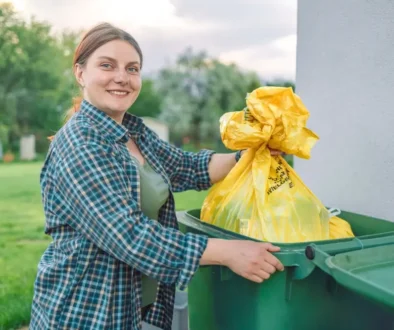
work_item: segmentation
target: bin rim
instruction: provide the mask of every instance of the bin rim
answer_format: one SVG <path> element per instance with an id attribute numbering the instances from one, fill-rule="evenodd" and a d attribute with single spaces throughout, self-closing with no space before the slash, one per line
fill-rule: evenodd
<path id="1" fill-rule="evenodd" d="M 284 243 L 269 242 L 280 247 L 281 251 L 275 253 L 276 257 L 280 260 L 285 267 L 291 267 L 295 270 L 292 275 L 292 279 L 299 280 L 303 279 L 309 276 L 317 266 L 326 272 L 330 273 L 327 269 L 326 259 L 334 255 L 362 249 L 368 245 L 372 247 L 390 244 L 394 243 L 394 231 L 355 237 L 331 240 L 322 240 L 310 242 Z M 191 214 L 200 211 L 199 209 L 193 209 L 191 210 L 177 212 L 178 217 L 181 224 L 196 232 L 213 238 L 250 240 L 258 242 L 265 242 L 236 233 L 202 221 L 198 218 Z M 323 257 L 314 260 L 306 255 L 310 247 L 321 252 Z M 227 270 L 222 270 L 223 273 L 230 272 Z M 366 243 L 359 244 L 362 240 Z M 223 277 L 228 277 L 228 274 Z"/>
<path id="2" fill-rule="evenodd" d="M 191 209 L 189 210 L 179 211 L 178 215 L 183 213 L 185 217 L 180 217 L 182 224 L 187 225 L 191 227 L 196 230 L 213 237 L 219 236 L 225 239 L 231 239 L 250 240 L 258 242 L 269 242 L 253 238 L 219 227 L 203 221 L 192 214 L 194 212 L 199 212 L 201 209 Z M 281 242 L 269 241 L 271 243 L 282 248 L 282 250 L 295 251 L 300 251 L 304 252 L 305 247 L 311 244 L 327 244 L 341 242 L 346 242 L 354 240 L 354 236 L 349 238 L 320 240 L 288 243 Z M 376 236 L 380 236 L 380 234 L 375 234 Z M 373 235 L 367 235 L 372 237 Z"/>

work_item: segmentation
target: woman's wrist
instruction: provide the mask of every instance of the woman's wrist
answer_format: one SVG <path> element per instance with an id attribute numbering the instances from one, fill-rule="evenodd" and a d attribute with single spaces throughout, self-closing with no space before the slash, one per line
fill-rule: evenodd
<path id="1" fill-rule="evenodd" d="M 208 238 L 208 243 L 206 248 L 200 260 L 200 265 L 224 265 L 225 258 L 226 252 L 226 248 L 227 241 L 222 239 L 218 239 L 210 238 L 209 240 Z"/>
<path id="2" fill-rule="evenodd" d="M 238 162 L 242 156 L 245 151 L 247 150 L 245 149 L 241 150 L 238 150 L 235 154 L 235 158 L 236 162 Z"/>

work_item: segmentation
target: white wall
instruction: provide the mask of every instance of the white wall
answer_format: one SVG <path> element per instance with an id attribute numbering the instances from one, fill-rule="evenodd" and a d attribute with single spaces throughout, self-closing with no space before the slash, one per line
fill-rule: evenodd
<path id="1" fill-rule="evenodd" d="M 346 210 L 389 219 L 394 221 L 394 0 L 298 0 L 298 32 L 296 86 L 296 93 L 300 96 L 311 113 L 308 127 L 313 130 L 320 136 L 320 140 L 313 149 L 311 161 L 295 159 L 295 168 L 307 184 L 322 200 L 325 204 Z"/>

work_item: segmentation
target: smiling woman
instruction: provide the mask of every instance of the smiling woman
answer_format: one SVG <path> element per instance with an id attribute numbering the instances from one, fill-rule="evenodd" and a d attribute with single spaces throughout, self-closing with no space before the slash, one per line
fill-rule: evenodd
<path id="1" fill-rule="evenodd" d="M 256 282 L 261 282 L 283 266 L 270 252 L 279 251 L 275 246 L 248 241 L 226 241 L 189 233 L 184 235 L 178 230 L 173 193 L 189 190 L 207 190 L 214 183 L 223 179 L 236 164 L 235 154 L 219 154 L 205 149 L 197 153 L 186 152 L 162 140 L 137 117 L 127 112 L 139 95 L 141 84 L 142 53 L 138 44 L 130 34 L 105 22 L 93 28 L 85 36 L 76 50 L 74 58 L 75 77 L 82 90 L 82 99 L 67 122 L 52 140 L 40 177 L 41 189 L 46 221 L 46 232 L 53 240 L 44 253 L 38 266 L 30 324 L 30 329 L 124 329 L 139 330 L 143 320 L 165 330 L 171 329 L 176 285 L 184 290 L 200 265 L 223 264 L 242 276 Z"/>

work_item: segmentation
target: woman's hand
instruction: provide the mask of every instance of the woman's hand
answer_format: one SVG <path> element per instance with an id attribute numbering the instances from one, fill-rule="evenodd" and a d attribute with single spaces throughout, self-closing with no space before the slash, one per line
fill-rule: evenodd
<path id="1" fill-rule="evenodd" d="M 245 240 L 231 240 L 209 239 L 207 247 L 201 259 L 200 265 L 220 264 L 221 265 L 226 266 L 239 275 L 256 283 L 260 283 L 267 279 L 278 270 L 283 271 L 284 267 L 280 261 L 272 254 L 272 252 L 277 252 L 281 249 L 269 243 L 262 243 Z"/>

